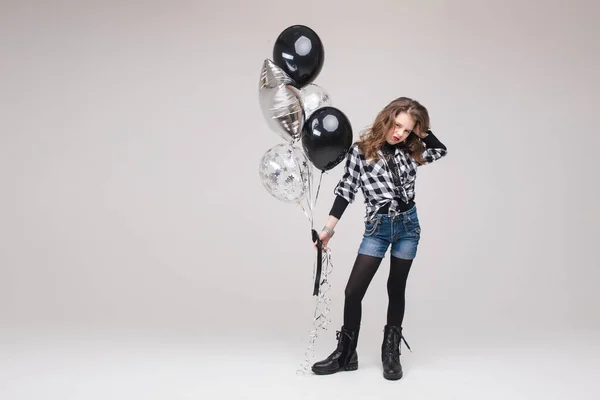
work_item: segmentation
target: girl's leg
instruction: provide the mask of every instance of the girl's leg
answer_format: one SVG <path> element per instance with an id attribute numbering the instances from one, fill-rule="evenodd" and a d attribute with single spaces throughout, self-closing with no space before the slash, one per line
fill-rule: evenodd
<path id="1" fill-rule="evenodd" d="M 387 284 L 388 296 L 389 299 L 387 315 L 387 324 L 401 327 L 402 325 L 405 311 L 405 293 L 407 280 L 413 260 L 408 260 L 399 258 L 392 256 L 391 259 L 390 271 Z"/>
<path id="2" fill-rule="evenodd" d="M 362 254 L 358 254 L 356 259 L 345 289 L 344 320 L 344 327 L 351 330 L 358 330 L 360 326 L 362 310 L 361 306 L 362 300 L 382 260 L 382 258 Z"/>

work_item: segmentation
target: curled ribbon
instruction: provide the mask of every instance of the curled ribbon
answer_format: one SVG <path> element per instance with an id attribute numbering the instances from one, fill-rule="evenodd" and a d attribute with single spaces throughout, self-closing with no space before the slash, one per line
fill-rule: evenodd
<path id="1" fill-rule="evenodd" d="M 327 297 L 327 292 L 330 290 L 331 286 L 328 280 L 329 275 L 333 269 L 333 264 L 331 260 L 331 250 L 322 251 L 322 272 L 320 281 L 317 286 L 318 292 L 315 305 L 312 323 L 312 328 L 309 332 L 309 343 L 306 349 L 304 361 L 300 368 L 296 371 L 298 375 L 308 376 L 312 375 L 311 366 L 311 362 L 314 356 L 315 345 L 320 332 L 327 329 L 327 325 L 330 321 L 328 315 L 330 311 L 331 303 L 331 299 Z"/>

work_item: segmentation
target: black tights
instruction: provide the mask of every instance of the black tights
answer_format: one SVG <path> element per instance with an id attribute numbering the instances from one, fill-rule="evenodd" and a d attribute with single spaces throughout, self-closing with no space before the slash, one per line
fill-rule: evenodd
<path id="1" fill-rule="evenodd" d="M 344 320 L 344 327 L 351 330 L 358 330 L 360 326 L 362 309 L 361 304 L 363 298 L 371 281 L 379 267 L 382 259 L 375 257 L 359 254 L 357 257 L 349 278 L 345 291 Z M 406 283 L 412 262 L 412 260 L 400 259 L 392 256 L 391 259 L 390 271 L 387 284 L 388 296 L 387 324 L 391 325 L 402 326 L 405 309 L 405 293 Z"/>

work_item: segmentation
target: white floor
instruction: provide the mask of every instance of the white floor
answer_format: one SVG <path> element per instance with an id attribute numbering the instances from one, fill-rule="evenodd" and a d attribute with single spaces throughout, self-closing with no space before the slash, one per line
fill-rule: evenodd
<path id="1" fill-rule="evenodd" d="M 339 373 L 331 376 L 299 376 L 296 372 L 302 361 L 304 343 L 289 343 L 240 337 L 228 338 L 163 335 L 159 336 L 80 334 L 19 334 L 3 332 L 0 336 L 0 400 L 26 400 L 165 399 L 262 399 L 479 399 L 529 399 L 600 399 L 600 332 L 546 335 L 543 340 L 531 335 L 513 335 L 507 338 L 456 340 L 433 343 L 409 339 L 413 354 L 403 349 L 404 379 L 395 382 L 385 381 L 382 377 L 377 351 L 379 344 L 372 340 L 359 346 L 360 365 L 357 371 Z M 317 350 L 317 358 L 325 355 L 332 340 L 321 338 Z"/>

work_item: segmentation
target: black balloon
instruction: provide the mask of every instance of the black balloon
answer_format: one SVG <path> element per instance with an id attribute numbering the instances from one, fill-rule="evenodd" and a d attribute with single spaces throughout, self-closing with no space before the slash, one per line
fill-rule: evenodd
<path id="1" fill-rule="evenodd" d="M 333 168 L 344 160 L 353 141 L 353 135 L 351 125 L 346 115 L 338 109 L 333 107 L 327 106 L 317 110 L 306 120 L 303 128 L 301 137 L 302 145 L 307 156 L 314 166 L 318 169 L 324 172 Z"/>
<path id="2" fill-rule="evenodd" d="M 314 81 L 319 74 L 323 66 L 324 60 L 324 48 L 320 38 L 312 29 L 302 25 L 295 25 L 289 27 L 282 32 L 277 39 L 274 45 L 273 52 L 273 62 L 287 73 L 294 81 L 296 87 L 301 88 Z"/>

